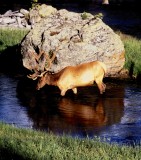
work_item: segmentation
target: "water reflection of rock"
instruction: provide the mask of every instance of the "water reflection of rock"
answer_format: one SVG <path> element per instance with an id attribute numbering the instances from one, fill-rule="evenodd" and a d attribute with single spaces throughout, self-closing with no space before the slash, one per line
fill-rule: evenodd
<path id="1" fill-rule="evenodd" d="M 18 85 L 17 94 L 22 104 L 26 107 L 28 116 L 32 119 L 34 124 L 33 128 L 47 130 L 54 132 L 65 133 L 70 133 L 93 132 L 104 129 L 107 126 L 120 122 L 122 115 L 123 117 L 124 104 L 123 100 L 124 94 L 124 86 L 113 86 L 111 87 L 109 83 L 105 95 L 100 96 L 96 87 L 79 88 L 79 93 L 76 97 L 70 92 L 64 97 L 60 97 L 58 88 L 48 86 L 39 91 L 35 90 L 33 85 L 27 84 L 24 80 L 24 83 Z"/>

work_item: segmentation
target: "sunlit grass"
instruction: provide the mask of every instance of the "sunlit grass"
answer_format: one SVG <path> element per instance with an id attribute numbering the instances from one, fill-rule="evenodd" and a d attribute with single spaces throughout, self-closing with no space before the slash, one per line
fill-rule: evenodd
<path id="1" fill-rule="evenodd" d="M 119 34 L 124 44 L 125 50 L 125 63 L 124 67 L 133 73 L 131 73 L 132 75 L 132 76 L 136 77 L 141 74 L 141 40 L 130 36 L 129 35 L 125 35 L 119 32 Z"/>
<path id="2" fill-rule="evenodd" d="M 24 37 L 28 32 L 28 30 L 22 29 L 9 29 L 11 28 L 4 29 L 6 28 L 1 28 L 0 31 L 0 53 L 9 47 L 10 47 L 20 44 L 20 43 Z"/>
<path id="3" fill-rule="evenodd" d="M 18 129 L 4 124 L 0 124 L 0 155 L 3 155 L 3 158 L 15 158 L 20 157 L 20 159 L 37 160 L 49 159 L 58 160 L 70 159 L 81 160 L 79 159 L 84 160 L 88 159 L 91 160 L 95 159 L 97 160 L 101 159 L 108 160 L 114 159 L 115 160 L 125 159 L 134 160 L 139 160 L 141 156 L 140 147 L 136 146 L 135 148 L 127 146 L 122 146 L 114 145 L 116 144 L 111 145 L 105 142 L 101 142 L 98 138 L 94 139 L 90 139 L 88 138 L 84 139 L 74 138 L 67 136 L 55 136 L 54 134 L 34 131 L 30 130 L 22 129 Z"/>

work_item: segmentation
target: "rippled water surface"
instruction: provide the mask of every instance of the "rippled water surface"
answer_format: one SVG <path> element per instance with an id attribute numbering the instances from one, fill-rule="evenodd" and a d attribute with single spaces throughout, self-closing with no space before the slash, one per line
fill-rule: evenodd
<path id="1" fill-rule="evenodd" d="M 73 95 L 72 91 L 68 91 L 65 97 L 61 97 L 59 94 L 59 90 L 55 87 L 47 86 L 40 90 L 41 91 L 36 91 L 35 88 L 36 83 L 26 78 L 20 77 L 21 78 L 7 76 L 7 75 L 0 74 L 0 120 L 9 124 L 13 124 L 19 127 L 26 128 L 40 129 L 47 131 L 51 131 L 56 134 L 68 134 L 74 136 L 84 137 L 88 136 L 91 137 L 98 136 L 107 138 L 108 141 L 114 142 L 130 144 L 139 144 L 141 137 L 141 86 L 136 84 L 128 83 L 127 84 L 119 82 L 105 82 L 107 86 L 106 91 L 104 95 L 99 95 L 99 92 L 97 86 L 86 87 L 78 89 L 78 95 Z"/>

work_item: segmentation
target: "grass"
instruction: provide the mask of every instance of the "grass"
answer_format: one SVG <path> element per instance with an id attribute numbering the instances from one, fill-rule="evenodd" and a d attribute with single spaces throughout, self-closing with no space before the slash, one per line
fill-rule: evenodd
<path id="1" fill-rule="evenodd" d="M 21 43 L 21 42 L 24 37 L 28 32 L 28 30 L 22 29 L 14 29 L 6 28 L 8 29 L 2 28 L 0 30 L 0 53 L 7 49 L 8 47 L 12 47 Z"/>
<path id="2" fill-rule="evenodd" d="M 50 133 L 39 132 L 31 130 L 21 129 L 16 128 L 6 124 L 0 123 L 0 129 L 1 127 L 0 134 L 0 155 L 2 155 L 3 159 L 13 159 L 20 158 L 18 159 L 39 160 L 46 160 L 50 159 L 57 160 L 66 160 L 66 159 L 70 160 L 74 159 L 75 160 L 94 160 L 92 159 L 98 160 L 102 159 L 107 160 L 112 160 L 110 159 L 119 160 L 125 159 L 132 160 L 139 160 L 141 156 L 141 149 L 138 145 L 134 148 L 130 146 L 122 146 L 114 145 L 116 144 L 111 145 L 105 142 L 100 142 L 100 140 L 96 138 L 97 139 L 88 139 L 90 138 L 82 139 L 63 136 L 56 136 Z"/>
<path id="3" fill-rule="evenodd" d="M 118 34 L 119 34 L 124 44 L 125 50 L 125 63 L 124 67 L 129 70 L 130 74 L 134 77 L 136 78 L 137 76 L 141 75 L 141 40 L 138 39 L 130 36 L 128 35 L 123 34 L 119 32 Z"/>

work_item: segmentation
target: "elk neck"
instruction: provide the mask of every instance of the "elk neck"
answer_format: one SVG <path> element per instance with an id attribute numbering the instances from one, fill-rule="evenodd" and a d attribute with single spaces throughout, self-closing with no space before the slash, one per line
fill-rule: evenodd
<path id="1" fill-rule="evenodd" d="M 48 74 L 47 72 L 46 76 L 46 80 L 48 85 L 52 85 L 57 86 L 57 83 L 59 79 L 60 75 L 60 73 Z"/>

